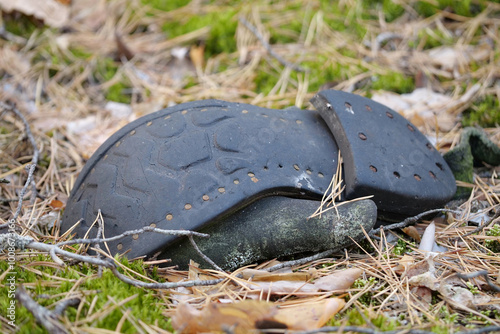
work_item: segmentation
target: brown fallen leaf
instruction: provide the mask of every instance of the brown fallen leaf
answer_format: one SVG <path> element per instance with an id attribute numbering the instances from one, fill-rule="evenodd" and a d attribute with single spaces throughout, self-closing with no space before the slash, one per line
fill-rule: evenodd
<path id="1" fill-rule="evenodd" d="M 57 211 L 61 210 L 64 206 L 64 203 L 61 201 L 55 199 L 51 201 L 49 205 L 53 210 Z"/>
<path id="2" fill-rule="evenodd" d="M 318 279 L 314 282 L 314 286 L 319 289 L 327 291 L 340 290 L 344 290 L 349 288 L 353 284 L 355 280 L 359 278 L 363 272 L 361 269 L 355 268 L 350 268 L 342 271 L 338 271 L 330 275 L 324 276 Z"/>
<path id="3" fill-rule="evenodd" d="M 412 288 L 411 291 L 412 292 L 414 297 L 416 297 L 417 301 L 421 302 L 423 305 L 427 305 L 431 304 L 432 300 L 432 290 L 426 287 L 421 286 L 417 286 Z"/>
<path id="4" fill-rule="evenodd" d="M 326 324 L 329 320 L 343 308 L 345 304 L 345 300 L 338 298 L 330 298 L 319 302 L 303 304 L 288 308 L 280 308 L 274 318 L 279 322 L 287 325 L 288 329 L 299 330 L 310 330 L 319 328 Z"/>
<path id="5" fill-rule="evenodd" d="M 193 333 L 222 332 L 230 328 L 232 333 L 238 334 L 248 333 L 254 331 L 257 333 L 256 329 L 262 329 L 263 324 L 269 325 L 266 328 L 287 328 L 273 318 L 277 312 L 277 307 L 271 303 L 260 301 L 245 300 L 245 301 L 236 303 L 226 304 L 211 303 L 199 311 L 188 303 L 180 303 L 176 312 L 172 317 L 172 326 L 177 332 L 186 334 Z"/>
<path id="6" fill-rule="evenodd" d="M 200 310 L 187 303 L 181 303 L 172 317 L 172 327 L 180 333 L 188 334 L 193 333 L 220 333 L 230 329 L 232 333 L 259 333 L 259 330 L 272 329 L 307 330 L 320 328 L 346 305 L 343 299 L 331 298 L 322 301 L 281 308 L 270 302 L 246 300 L 241 302 L 228 304 L 212 303 Z"/>
<path id="7" fill-rule="evenodd" d="M 45 24 L 55 28 L 61 28 L 66 24 L 69 18 L 70 8 L 62 3 L 54 0 L 46 0 L 42 1 L 36 0 L 18 0 L 14 1 L 10 0 L 0 0 L 0 7 L 3 11 L 8 12 L 17 11 L 29 16 L 31 15 L 38 19 L 42 20 Z"/>
<path id="8" fill-rule="evenodd" d="M 405 274 L 414 263 L 414 261 L 415 261 L 413 257 L 409 255 L 404 255 L 400 261 L 399 262 L 397 266 L 393 269 L 396 273 L 401 275 Z"/>
<path id="9" fill-rule="evenodd" d="M 416 241 L 419 242 L 421 241 L 421 238 L 419 233 L 415 226 L 409 226 L 407 227 L 402 229 L 403 232 Z"/>

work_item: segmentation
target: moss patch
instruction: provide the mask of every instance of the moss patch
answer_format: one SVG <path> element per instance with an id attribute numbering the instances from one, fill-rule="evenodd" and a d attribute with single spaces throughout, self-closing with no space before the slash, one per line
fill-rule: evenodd
<path id="1" fill-rule="evenodd" d="M 69 306 L 64 315 L 71 321 L 90 319 L 87 325 L 91 327 L 115 330 L 125 311 L 130 310 L 131 318 L 140 320 L 147 324 L 156 324 L 163 329 L 172 330 L 169 320 L 162 315 L 162 309 L 159 305 L 160 301 L 155 291 L 135 287 L 123 282 L 114 276 L 110 270 L 104 269 L 102 277 L 97 277 L 94 267 L 85 264 L 59 269 L 45 266 L 51 258 L 43 255 L 36 255 L 24 267 L 16 268 L 16 282 L 25 284 L 26 289 L 39 304 L 52 310 L 56 303 L 64 298 L 67 293 L 71 290 L 79 279 L 84 278 L 77 290 L 83 294 L 82 299 L 83 306 L 77 319 L 77 309 Z M 19 304 L 16 311 L 16 324 L 20 326 L 19 333 L 48 333 L 38 326 L 32 314 Z M 151 277 L 158 276 L 154 273 L 147 273 L 141 260 L 130 263 L 126 260 L 121 260 L 122 264 L 139 273 Z M 121 333 L 137 333 L 137 329 L 134 324 L 127 320 L 123 324 Z M 103 312 L 131 296 L 136 296 L 124 304 L 108 313 Z M 10 299 L 2 296 L 0 300 L 0 308 L 6 309 Z M 49 286 L 43 282 L 50 281 L 50 276 L 57 276 L 61 280 L 53 281 Z M 0 261 L 0 268 L 2 272 L 7 269 L 8 263 Z M 92 311 L 88 313 L 95 297 L 96 299 Z M 93 315 L 102 312 L 102 316 L 98 316 L 93 319 Z M 2 289 L 0 295 L 6 293 L 6 289 Z"/>

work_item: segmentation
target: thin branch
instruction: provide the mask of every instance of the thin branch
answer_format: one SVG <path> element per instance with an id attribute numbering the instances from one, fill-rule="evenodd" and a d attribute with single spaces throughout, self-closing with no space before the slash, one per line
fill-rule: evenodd
<path id="1" fill-rule="evenodd" d="M 25 127 L 26 134 L 33 148 L 33 156 L 31 162 L 32 164 L 36 165 L 38 161 L 39 155 L 39 151 L 37 147 L 37 145 L 28 122 L 21 112 L 14 106 L 12 106 L 2 102 L 0 102 L 0 107 L 4 109 L 5 110 L 11 111 L 15 113 L 17 117 L 21 119 Z"/>
<path id="2" fill-rule="evenodd" d="M 2 203 L 17 202 L 21 199 L 17 197 L 18 198 L 4 198 L 0 197 L 0 202 Z M 25 201 L 29 199 L 31 197 L 26 197 L 22 198 L 22 201 Z"/>
<path id="3" fill-rule="evenodd" d="M 465 280 L 473 278 L 480 276 L 484 277 L 489 287 L 493 290 L 497 292 L 500 292 L 500 287 L 494 284 L 491 280 L 488 275 L 488 271 L 486 270 L 480 270 L 482 271 L 478 271 L 466 274 L 462 273 L 457 273 L 456 276 L 460 278 Z"/>
<path id="4" fill-rule="evenodd" d="M 68 333 L 64 327 L 57 319 L 57 314 L 40 305 L 34 300 L 31 298 L 22 285 L 19 285 L 16 290 L 16 298 L 27 310 L 31 312 L 39 324 L 40 323 L 50 334 L 64 334 Z"/>
<path id="5" fill-rule="evenodd" d="M 256 27 L 255 27 L 248 21 L 243 17 L 240 17 L 239 20 L 243 25 L 255 35 L 259 40 L 268 53 L 277 60 L 283 65 L 287 67 L 289 67 L 296 71 L 301 72 L 306 72 L 306 70 L 300 66 L 289 62 L 274 52 L 269 44 L 263 37 L 257 29 Z"/>
<path id="6" fill-rule="evenodd" d="M 23 188 L 22 189 L 19 195 L 19 198 L 18 205 L 14 214 L 12 218 L 12 220 L 16 220 L 20 214 L 22 209 L 23 199 L 27 190 L 28 186 L 30 185 L 36 168 L 36 164 L 30 164 L 32 165 L 27 165 L 26 168 L 28 168 L 28 177 Z"/>
<path id="7" fill-rule="evenodd" d="M 402 228 L 403 228 L 411 224 L 415 223 L 427 215 L 434 213 L 443 212 L 449 212 L 457 214 L 460 214 L 460 212 L 454 210 L 442 208 L 438 209 L 435 209 L 426 211 L 419 214 L 415 216 L 406 218 L 404 221 L 398 223 L 387 225 L 384 226 L 380 228 L 374 229 L 370 231 L 369 236 L 371 237 L 378 233 L 379 233 L 382 228 L 386 231 L 391 230 Z"/>
<path id="8" fill-rule="evenodd" d="M 282 269 L 282 268 L 289 267 L 306 264 L 306 263 L 324 258 L 334 253 L 334 252 L 335 251 L 330 249 L 316 254 L 311 256 L 295 260 L 287 261 L 278 264 L 268 268 L 262 269 L 265 271 L 271 272 Z"/>
<path id="9" fill-rule="evenodd" d="M 453 242 L 465 237 L 469 236 L 482 231 L 485 228 L 495 223 L 499 220 L 500 216 L 500 209 L 497 209 L 494 215 L 487 223 L 480 226 L 475 229 L 474 230 L 464 234 L 459 237 L 452 238 L 451 241 Z"/>
<path id="10" fill-rule="evenodd" d="M 58 316 L 62 316 L 66 309 L 71 306 L 72 307 L 78 306 L 81 300 L 80 298 L 74 297 L 75 298 L 64 299 L 58 302 L 52 313 Z"/>
<path id="11" fill-rule="evenodd" d="M 195 280 L 182 282 L 170 283 L 172 282 L 158 283 L 144 282 L 132 279 L 118 272 L 115 266 L 110 267 L 110 268 L 114 275 L 121 280 L 126 283 L 139 287 L 147 288 L 152 289 L 170 289 L 180 287 L 205 286 L 211 285 L 215 285 L 224 281 L 224 278 L 217 279 L 211 280 Z"/>
<path id="12" fill-rule="evenodd" d="M 474 334 L 491 333 L 500 331 L 500 326 L 486 326 L 488 327 L 484 327 L 470 330 L 457 332 L 456 334 Z"/>
<path id="13" fill-rule="evenodd" d="M 102 234 L 103 236 L 103 231 L 104 227 L 101 210 L 99 208 L 97 218 L 98 225 L 98 229 L 97 233 L 96 238 L 101 238 Z M 96 255 L 98 259 L 101 259 L 102 257 L 100 252 L 101 248 L 99 244 L 100 243 L 95 243 L 94 247 L 97 251 L 97 255 Z M 98 277 L 102 277 L 102 272 L 103 270 L 101 266 L 99 266 L 98 269 Z"/>
<path id="14" fill-rule="evenodd" d="M 199 255 L 208 263 L 214 268 L 219 271 L 222 272 L 224 272 L 224 270 L 215 263 L 215 262 L 202 252 L 194 240 L 192 235 L 188 235 L 189 240 L 191 244 Z"/>
<path id="15" fill-rule="evenodd" d="M 167 235 L 188 236 L 196 236 L 206 238 L 210 235 L 203 233 L 185 230 L 166 230 L 148 226 L 143 227 L 143 228 L 135 230 L 130 230 L 123 233 L 122 234 L 107 238 L 80 239 L 75 239 L 57 243 L 54 245 L 60 247 L 60 246 L 76 244 L 91 244 L 109 242 L 115 241 L 123 238 L 127 236 L 137 234 L 141 234 L 147 232 L 153 232 Z"/>
<path id="16" fill-rule="evenodd" d="M 28 177 L 23 188 L 19 194 L 18 205 L 12 219 L 16 220 L 20 213 L 22 209 L 22 205 L 28 186 L 32 184 L 32 191 L 31 198 L 34 203 L 37 193 L 36 186 L 33 180 L 33 176 L 38 160 L 40 152 L 39 151 L 34 137 L 31 131 L 30 125 L 26 119 L 22 114 L 16 107 L 0 102 L 0 107 L 6 110 L 11 111 L 16 114 L 17 117 L 20 118 L 24 125 L 25 129 L 26 135 L 32 146 L 33 150 L 33 154 L 31 162 L 31 165 L 25 166 L 28 170 Z"/>
<path id="17" fill-rule="evenodd" d="M 13 242 L 16 248 L 21 250 L 27 248 L 44 252 L 48 252 L 57 263 L 64 265 L 64 264 L 57 256 L 57 255 L 87 263 L 93 264 L 99 266 L 110 269 L 117 278 L 129 284 L 139 287 L 154 289 L 170 289 L 180 287 L 203 286 L 218 284 L 225 279 L 205 280 L 197 280 L 173 283 L 169 282 L 163 283 L 154 283 L 144 282 L 131 278 L 119 273 L 113 261 L 109 259 L 102 259 L 90 256 L 82 255 L 66 251 L 62 249 L 57 245 L 52 245 L 34 241 L 32 238 L 10 233 L 12 234 L 0 234 L 0 250 L 6 247 L 6 245 L 11 246 Z M 191 231 L 178 231 L 183 235 Z M 95 240 L 91 240 L 87 243 L 95 243 Z M 160 229 L 151 229 L 155 231 Z M 98 239 L 101 241 L 107 239 Z M 163 232 L 165 230 L 159 230 Z"/>

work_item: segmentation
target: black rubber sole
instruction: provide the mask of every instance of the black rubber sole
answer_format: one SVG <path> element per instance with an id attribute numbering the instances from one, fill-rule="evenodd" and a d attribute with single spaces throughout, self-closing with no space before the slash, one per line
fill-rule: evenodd
<path id="1" fill-rule="evenodd" d="M 75 184 L 63 216 L 63 229 L 67 229 L 81 219 L 76 234 L 83 237 L 94 221 L 100 208 L 105 221 L 105 235 L 109 237 L 149 225 L 164 229 L 198 230 L 209 222 L 231 214 L 261 197 L 276 195 L 283 195 L 314 199 L 320 199 L 328 186 L 337 166 L 338 149 L 328 127 L 316 112 L 296 109 L 274 110 L 243 104 L 212 100 L 187 103 L 159 111 L 136 120 L 118 131 L 101 146 L 86 164 Z M 177 237 L 146 233 L 108 244 L 112 252 L 123 252 L 130 249 L 129 257 L 154 254 L 169 245 Z"/>
<path id="2" fill-rule="evenodd" d="M 419 130 L 406 119 L 393 110 L 370 99 L 340 91 L 329 90 L 318 93 L 311 101 L 325 120 L 333 134 L 342 154 L 344 165 L 344 178 L 346 186 L 346 198 L 350 199 L 372 195 L 379 210 L 386 218 L 416 215 L 427 210 L 441 206 L 451 199 L 456 191 L 456 183 L 452 172 L 442 156 Z"/>
<path id="3" fill-rule="evenodd" d="M 420 132 L 405 119 L 394 111 L 374 101 L 352 94 L 330 90 L 319 93 L 312 101 L 319 112 L 299 109 L 271 110 L 250 105 L 213 100 L 191 102 L 165 109 L 143 117 L 125 126 L 106 141 L 89 160 L 77 179 L 64 213 L 62 227 L 65 231 L 81 219 L 75 233 L 80 237 L 85 235 L 94 221 L 100 208 L 105 221 L 104 235 L 108 237 L 145 226 L 155 226 L 163 229 L 199 231 L 212 223 L 221 224 L 242 208 L 265 197 L 278 195 L 320 200 L 337 168 L 338 142 L 344 159 L 344 176 L 347 199 L 372 194 L 380 215 L 387 217 L 412 215 L 441 206 L 454 195 L 456 187 L 452 173 L 443 158 Z M 177 237 L 146 233 L 129 237 L 107 244 L 113 253 L 129 251 L 128 256 L 135 257 L 163 252 L 166 258 Z M 306 219 L 312 212 L 304 212 L 301 218 Z"/>

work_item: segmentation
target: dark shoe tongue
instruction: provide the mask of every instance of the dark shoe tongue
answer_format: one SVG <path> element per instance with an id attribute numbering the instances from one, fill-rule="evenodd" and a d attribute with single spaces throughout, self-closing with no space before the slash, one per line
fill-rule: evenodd
<path id="1" fill-rule="evenodd" d="M 451 199 L 456 190 L 455 179 L 449 167 L 440 154 L 419 130 L 406 119 L 393 110 L 370 99 L 344 92 L 332 90 L 326 90 L 315 95 L 311 101 L 328 125 L 340 149 L 344 164 L 343 168 L 347 199 L 370 195 L 374 195 L 374 200 L 379 210 L 387 214 L 414 215 L 430 209 L 439 207 Z"/>

